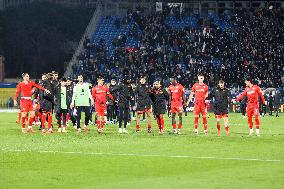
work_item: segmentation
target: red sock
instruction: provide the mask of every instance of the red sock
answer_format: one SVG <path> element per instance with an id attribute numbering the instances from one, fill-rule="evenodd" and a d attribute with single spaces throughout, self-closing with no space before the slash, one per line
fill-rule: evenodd
<path id="1" fill-rule="evenodd" d="M 57 121 L 58 125 L 58 128 L 62 128 L 62 121 L 61 123 L 62 118 L 60 121 Z"/>
<path id="2" fill-rule="evenodd" d="M 176 124 L 172 124 L 173 129 L 176 129 Z"/>
<path id="3" fill-rule="evenodd" d="M 26 117 L 22 117 L 22 128 L 25 128 L 26 122 Z"/>
<path id="4" fill-rule="evenodd" d="M 52 115 L 50 113 L 48 116 L 48 129 L 50 129 L 52 125 Z"/>
<path id="5" fill-rule="evenodd" d="M 101 121 L 101 128 L 104 129 L 105 123 L 105 121 Z"/>
<path id="6" fill-rule="evenodd" d="M 97 125 L 98 129 L 101 129 L 102 128 L 101 123 L 101 121 L 97 121 Z"/>
<path id="7" fill-rule="evenodd" d="M 217 123 L 217 128 L 219 132 L 220 130 L 220 123 Z"/>
<path id="8" fill-rule="evenodd" d="M 151 129 L 151 124 L 148 124 L 148 129 Z"/>
<path id="9" fill-rule="evenodd" d="M 67 124 L 70 118 L 70 115 L 68 113 L 66 116 L 66 120 Z"/>
<path id="10" fill-rule="evenodd" d="M 21 113 L 18 113 L 18 121 L 16 122 L 20 123 L 21 119 Z"/>
<path id="11" fill-rule="evenodd" d="M 248 116 L 248 120 L 249 128 L 252 129 L 253 128 L 252 117 L 253 116 Z"/>
<path id="12" fill-rule="evenodd" d="M 225 127 L 225 130 L 228 131 L 229 131 L 229 126 Z"/>
<path id="13" fill-rule="evenodd" d="M 159 116 L 156 116 L 156 118 L 157 124 L 159 129 L 161 129 L 160 119 Z"/>
<path id="14" fill-rule="evenodd" d="M 29 126 L 32 126 L 32 124 L 34 121 L 34 117 L 30 117 L 29 120 Z"/>
<path id="15" fill-rule="evenodd" d="M 255 119 L 255 123 L 256 129 L 259 129 L 260 125 L 260 121 L 258 116 L 256 116 Z"/>
<path id="16" fill-rule="evenodd" d="M 36 122 L 39 122 L 39 116 L 36 116 L 35 119 Z"/>
<path id="17" fill-rule="evenodd" d="M 208 126 L 207 125 L 207 118 L 205 117 L 203 117 L 204 130 L 207 130 Z"/>
<path id="18" fill-rule="evenodd" d="M 194 128 L 197 129 L 198 127 L 198 123 L 199 117 L 195 117 L 194 120 Z"/>
<path id="19" fill-rule="evenodd" d="M 165 130 L 164 129 L 164 118 L 162 117 L 160 117 L 160 121 L 161 129 Z"/>
<path id="20" fill-rule="evenodd" d="M 140 129 L 140 125 L 136 124 L 136 130 L 139 130 Z"/>
<path id="21" fill-rule="evenodd" d="M 182 128 L 182 124 L 180 122 L 178 125 L 178 129 L 181 129 Z"/>
<path id="22" fill-rule="evenodd" d="M 42 129 L 45 129 L 46 115 L 44 114 L 42 114 L 41 119 L 42 125 Z"/>

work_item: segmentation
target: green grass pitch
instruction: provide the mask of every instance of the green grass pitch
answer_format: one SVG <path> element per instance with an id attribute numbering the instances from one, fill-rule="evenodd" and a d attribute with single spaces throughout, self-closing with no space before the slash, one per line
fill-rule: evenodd
<path id="1" fill-rule="evenodd" d="M 215 118 L 211 115 L 209 119 L 209 135 L 204 137 L 202 121 L 199 119 L 199 136 L 193 135 L 193 115 L 184 117 L 183 134 L 179 135 L 170 134 L 171 128 L 170 119 L 166 117 L 166 126 L 167 132 L 163 135 L 158 135 L 156 122 L 152 134 L 146 134 L 146 123 L 142 122 L 142 133 L 134 133 L 134 121 L 128 129 L 130 134 L 117 134 L 117 125 L 107 125 L 105 134 L 98 135 L 92 125 L 90 133 L 75 134 L 73 127 L 69 127 L 69 133 L 64 134 L 56 133 L 49 135 L 41 135 L 38 130 L 36 134 L 21 134 L 20 126 L 15 124 L 16 113 L 0 113 L 0 185 L 0 189 L 21 188 L 40 188 L 122 188 L 126 189 L 147 188 L 161 189 L 174 188 L 194 188 L 239 189 L 254 188 L 258 189 L 279 188 L 284 188 L 284 114 L 280 114 L 280 118 L 267 116 L 261 119 L 261 137 L 248 136 L 247 119 L 242 118 L 240 114 L 230 114 L 230 126 L 231 135 L 226 137 L 222 126 L 222 137 L 217 137 Z"/>

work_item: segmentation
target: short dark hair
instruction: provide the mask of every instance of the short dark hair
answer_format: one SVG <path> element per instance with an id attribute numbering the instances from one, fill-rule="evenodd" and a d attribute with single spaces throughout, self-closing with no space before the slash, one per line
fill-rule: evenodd
<path id="1" fill-rule="evenodd" d="M 62 82 L 66 82 L 68 80 L 64 77 L 62 78 L 61 79 Z"/>
<path id="2" fill-rule="evenodd" d="M 22 73 L 22 77 L 26 76 L 28 74 L 29 73 L 26 72 Z"/>
<path id="3" fill-rule="evenodd" d="M 156 78 L 155 78 L 154 82 L 163 80 L 159 77 L 158 77 Z"/>
<path id="4" fill-rule="evenodd" d="M 100 80 L 105 78 L 101 75 L 97 77 L 97 80 Z"/>
<path id="5" fill-rule="evenodd" d="M 145 74 L 141 74 L 140 77 L 140 79 L 145 78 L 145 80 L 147 76 Z"/>
<path id="6" fill-rule="evenodd" d="M 245 81 L 248 81 L 252 83 L 252 78 L 251 77 L 247 77 L 246 76 Z"/>
<path id="7" fill-rule="evenodd" d="M 220 79 L 222 80 L 219 80 L 219 84 L 220 83 L 224 84 L 225 83 L 224 80 Z"/>
<path id="8" fill-rule="evenodd" d="M 48 79 L 52 79 L 53 74 L 51 73 L 50 73 L 46 74 L 46 75 Z"/>
<path id="9" fill-rule="evenodd" d="M 164 84 L 162 80 L 163 79 L 156 79 L 155 82 L 159 82 L 161 86 L 162 85 Z"/>
<path id="10" fill-rule="evenodd" d="M 198 73 L 197 77 L 198 76 L 203 76 L 204 78 L 204 74 L 202 73 Z"/>

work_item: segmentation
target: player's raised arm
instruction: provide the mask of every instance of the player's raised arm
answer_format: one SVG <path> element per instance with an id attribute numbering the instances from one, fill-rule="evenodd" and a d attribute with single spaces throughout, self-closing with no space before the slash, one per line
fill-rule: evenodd
<path id="1" fill-rule="evenodd" d="M 121 88 L 121 84 L 119 84 L 115 86 L 110 89 L 110 93 L 113 93 L 119 91 Z"/>
<path id="2" fill-rule="evenodd" d="M 35 82 L 31 82 L 33 87 L 35 87 L 41 90 L 43 90 L 48 94 L 52 93 L 51 92 L 40 85 L 36 84 Z"/>
<path id="3" fill-rule="evenodd" d="M 247 97 L 247 94 L 246 89 L 241 95 L 237 97 L 236 101 L 241 101 L 246 95 Z"/>

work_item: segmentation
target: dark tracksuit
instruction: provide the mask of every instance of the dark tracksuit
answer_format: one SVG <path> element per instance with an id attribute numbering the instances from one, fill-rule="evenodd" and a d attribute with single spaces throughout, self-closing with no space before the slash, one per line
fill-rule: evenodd
<path id="1" fill-rule="evenodd" d="M 272 95 L 273 94 L 269 95 L 268 100 L 269 111 L 269 115 L 272 115 L 274 100 L 274 99 Z"/>
<path id="2" fill-rule="evenodd" d="M 41 82 L 41 84 L 44 88 L 48 89 L 51 93 L 52 94 L 48 94 L 44 91 L 41 91 L 37 90 L 37 94 L 35 95 L 39 96 L 40 110 L 41 115 L 46 114 L 47 114 L 46 118 L 44 117 L 46 116 L 41 117 L 41 122 L 40 130 L 42 128 L 43 124 L 46 121 L 51 122 L 51 127 L 52 125 L 52 115 L 53 111 L 54 97 L 54 90 L 53 85 L 52 85 L 50 80 L 45 80 Z M 43 119 L 45 119 L 46 120 L 42 120 Z"/>
<path id="3" fill-rule="evenodd" d="M 42 86 L 46 89 L 48 89 L 51 93 L 52 94 L 48 94 L 47 95 L 45 91 L 39 91 L 40 103 L 40 111 L 43 112 L 51 112 L 52 114 L 53 109 L 54 95 L 53 97 L 54 93 L 54 89 L 50 81 L 51 80 L 45 80 L 42 82 Z"/>
<path id="4" fill-rule="evenodd" d="M 116 102 L 114 102 L 117 100 L 117 96 L 116 92 L 114 92 L 110 94 L 113 96 L 113 97 L 115 101 L 114 101 L 112 100 L 107 96 L 108 103 L 109 102 L 108 106 L 107 110 L 108 108 L 107 118 L 109 121 L 113 121 L 116 120 L 117 116 L 117 106 Z M 112 87 L 113 88 L 117 85 L 110 85 L 109 90 L 110 91 L 112 91 Z"/>
<path id="5" fill-rule="evenodd" d="M 275 109 L 276 117 L 279 117 L 279 110 L 281 102 L 281 93 L 278 91 L 277 91 L 274 98 L 274 105 Z"/>
<path id="6" fill-rule="evenodd" d="M 151 96 L 150 96 L 152 100 L 153 104 L 153 112 L 157 122 L 160 132 L 164 132 L 164 121 L 163 114 L 167 113 L 166 112 L 166 101 L 169 101 L 169 95 L 167 91 L 163 88 L 162 87 L 160 88 L 153 88 L 151 92 Z"/>
<path id="7" fill-rule="evenodd" d="M 213 107 L 214 109 L 214 114 L 217 115 L 221 115 L 228 114 L 229 103 L 231 98 L 231 95 L 229 90 L 225 88 L 223 89 L 219 88 L 221 87 L 216 87 L 218 88 L 213 89 L 211 93 L 209 95 L 209 99 L 215 98 L 214 99 Z"/>
<path id="8" fill-rule="evenodd" d="M 124 83 L 122 83 L 114 87 L 110 90 L 111 93 L 118 92 L 117 100 L 118 102 L 118 107 L 119 117 L 118 115 L 119 123 L 119 128 L 123 127 L 122 126 L 122 121 L 124 121 L 124 128 L 126 128 L 128 120 L 129 114 L 130 104 L 133 99 L 133 91 L 130 84 Z"/>
<path id="9" fill-rule="evenodd" d="M 155 117 L 166 113 L 166 101 L 170 100 L 169 99 L 169 95 L 167 91 L 163 88 L 155 89 L 156 88 L 152 89 L 151 98 L 153 102 L 153 112 L 155 116 Z"/>

